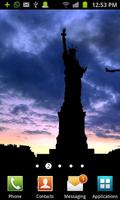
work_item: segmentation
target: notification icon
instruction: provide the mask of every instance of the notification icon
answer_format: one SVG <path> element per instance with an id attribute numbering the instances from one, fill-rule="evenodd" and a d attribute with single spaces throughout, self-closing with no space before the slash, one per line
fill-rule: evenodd
<path id="1" fill-rule="evenodd" d="M 84 174 L 81 174 L 79 177 L 79 181 L 83 184 L 84 184 L 88 181 L 88 177 Z"/>
<path id="2" fill-rule="evenodd" d="M 48 192 L 51 191 L 49 192 L 53 191 L 53 176 L 38 176 L 38 191 L 43 192 L 44 191 Z"/>

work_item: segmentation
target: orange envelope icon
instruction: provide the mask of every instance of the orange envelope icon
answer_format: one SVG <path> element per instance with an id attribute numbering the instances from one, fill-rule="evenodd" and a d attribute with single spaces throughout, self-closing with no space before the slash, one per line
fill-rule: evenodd
<path id="1" fill-rule="evenodd" d="M 86 175 L 83 174 L 79 176 L 68 176 L 67 185 L 67 191 L 83 191 L 83 184 L 87 182 L 88 179 Z"/>
<path id="2" fill-rule="evenodd" d="M 83 185 L 81 182 L 80 184 L 79 177 L 80 176 L 68 176 L 67 187 L 67 191 L 83 191 Z"/>

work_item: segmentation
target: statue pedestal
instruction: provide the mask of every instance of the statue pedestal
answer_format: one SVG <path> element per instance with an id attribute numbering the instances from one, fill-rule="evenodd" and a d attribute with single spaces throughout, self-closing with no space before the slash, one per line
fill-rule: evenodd
<path id="1" fill-rule="evenodd" d="M 63 104 L 63 106 L 58 114 L 59 118 L 59 134 L 57 138 L 56 151 L 59 153 L 57 154 L 66 155 L 66 157 L 75 157 L 75 154 L 82 152 L 83 155 L 86 154 L 88 148 L 87 143 L 87 139 L 85 135 L 84 124 L 85 115 L 86 113 L 82 111 L 82 107 L 80 105 L 76 107 L 76 106 L 73 107 L 66 104 Z"/>

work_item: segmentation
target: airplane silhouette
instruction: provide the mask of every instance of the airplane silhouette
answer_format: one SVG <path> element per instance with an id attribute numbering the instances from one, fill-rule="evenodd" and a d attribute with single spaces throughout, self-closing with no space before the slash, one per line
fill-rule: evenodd
<path id="1" fill-rule="evenodd" d="M 107 67 L 105 68 L 106 72 L 120 72 L 120 69 L 108 69 Z"/>

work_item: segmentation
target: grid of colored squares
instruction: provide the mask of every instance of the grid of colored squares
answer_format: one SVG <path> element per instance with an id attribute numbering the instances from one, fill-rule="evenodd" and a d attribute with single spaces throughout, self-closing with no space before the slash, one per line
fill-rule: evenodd
<path id="1" fill-rule="evenodd" d="M 66 184 L 67 186 L 67 191 L 84 191 L 84 184 L 85 184 L 89 181 L 87 175 L 83 174 L 79 175 L 81 176 L 68 176 L 68 179 Z M 7 179 L 7 191 L 10 192 L 22 192 L 23 190 L 23 176 L 8 176 Z M 53 190 L 53 176 L 38 176 L 37 181 L 37 188 L 38 192 L 52 192 Z M 113 191 L 113 176 L 97 176 L 97 191 L 107 192 L 111 191 L 109 192 Z"/>

